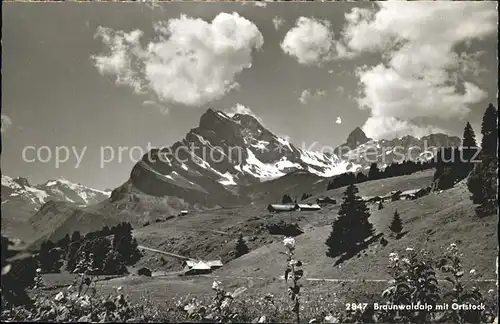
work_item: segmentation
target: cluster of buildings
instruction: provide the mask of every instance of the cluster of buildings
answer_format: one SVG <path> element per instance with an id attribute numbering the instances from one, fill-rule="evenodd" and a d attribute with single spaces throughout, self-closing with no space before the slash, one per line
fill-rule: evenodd
<path id="1" fill-rule="evenodd" d="M 325 197 L 316 199 L 316 204 L 309 203 L 309 204 L 298 203 L 286 204 L 268 204 L 267 210 L 272 213 L 284 212 L 299 211 L 317 211 L 322 209 L 321 205 L 332 204 L 336 204 L 336 200 L 329 197 Z"/>
<path id="2" fill-rule="evenodd" d="M 188 275 L 205 274 L 211 273 L 214 270 L 219 268 L 223 266 L 222 261 L 218 260 L 207 261 L 197 260 L 186 260 L 184 263 L 184 267 L 183 271 L 184 275 Z"/>
<path id="3" fill-rule="evenodd" d="M 414 189 L 403 191 L 390 191 L 387 195 L 381 196 L 375 196 L 363 197 L 363 201 L 364 200 L 369 203 L 375 203 L 391 201 L 404 200 L 414 200 L 424 196 L 431 192 L 431 187 L 422 188 Z"/>

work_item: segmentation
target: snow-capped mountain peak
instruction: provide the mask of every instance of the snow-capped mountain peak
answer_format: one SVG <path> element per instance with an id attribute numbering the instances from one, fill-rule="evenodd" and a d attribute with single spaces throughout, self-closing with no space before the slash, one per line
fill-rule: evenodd
<path id="1" fill-rule="evenodd" d="M 383 165 L 390 164 L 393 158 L 391 152 L 385 153 L 392 148 L 409 144 L 421 145 L 421 141 L 406 138 L 389 141 L 379 141 L 368 138 L 361 128 L 357 127 L 348 135 L 345 143 L 341 146 L 342 150 L 329 153 L 311 151 L 296 146 L 284 136 L 278 136 L 263 126 L 259 120 L 253 116 L 239 113 L 230 116 L 221 111 L 208 109 L 200 118 L 198 127 L 190 130 L 185 137 L 167 150 L 156 150 L 153 155 L 168 152 L 172 153 L 169 159 L 145 159 L 136 164 L 132 171 L 130 182 L 141 192 L 156 196 L 170 196 L 186 198 L 185 190 L 195 190 L 191 196 L 202 195 L 204 200 L 211 200 L 214 192 L 235 191 L 229 187 L 245 186 L 282 177 L 292 172 L 302 171 L 323 177 L 328 177 L 347 172 L 359 172 L 375 161 Z M 446 144 L 455 143 L 457 139 L 453 139 Z"/>
<path id="2" fill-rule="evenodd" d="M 81 185 L 62 178 L 56 180 L 48 181 L 46 183 L 38 185 L 31 185 L 27 179 L 19 177 L 17 178 L 12 178 L 6 175 L 2 175 L 2 206 L 12 200 L 17 200 L 22 199 L 32 204 L 34 209 L 36 209 L 45 203 L 50 200 L 63 201 L 71 202 L 80 205 L 86 205 L 96 203 L 109 197 L 110 193 Z"/>

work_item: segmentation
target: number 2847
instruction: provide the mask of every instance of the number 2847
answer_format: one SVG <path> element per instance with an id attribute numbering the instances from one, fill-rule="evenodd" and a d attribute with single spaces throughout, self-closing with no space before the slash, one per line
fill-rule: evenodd
<path id="1" fill-rule="evenodd" d="M 363 311 L 367 308 L 368 304 L 369 303 L 347 303 L 346 305 L 345 303 L 346 309 L 346 310 L 350 310 L 354 311 L 359 310 Z"/>

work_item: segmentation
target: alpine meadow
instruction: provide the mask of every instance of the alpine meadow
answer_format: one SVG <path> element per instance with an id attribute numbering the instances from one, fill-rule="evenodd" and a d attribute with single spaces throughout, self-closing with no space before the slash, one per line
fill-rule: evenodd
<path id="1" fill-rule="evenodd" d="M 327 323 L 498 323 L 498 14 L 496 1 L 428 1 L 185 2 L 148 0 L 115 2 L 3 2 L 1 147 L 1 322 Z"/>

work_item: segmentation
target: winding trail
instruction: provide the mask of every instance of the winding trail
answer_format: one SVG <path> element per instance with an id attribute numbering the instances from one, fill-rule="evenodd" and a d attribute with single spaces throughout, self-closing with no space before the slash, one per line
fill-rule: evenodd
<path id="1" fill-rule="evenodd" d="M 138 245 L 138 248 L 142 250 L 146 250 L 149 251 L 166 255 L 178 258 L 184 260 L 190 260 L 197 261 L 196 259 L 180 255 L 173 253 L 160 250 L 147 247 L 146 246 Z"/>

